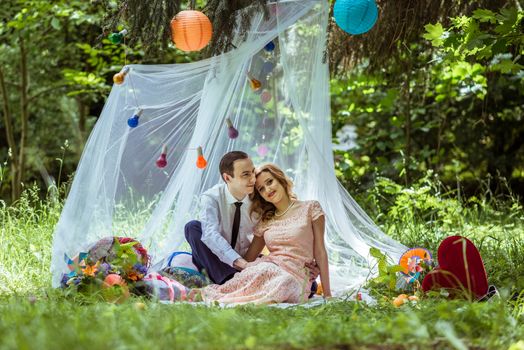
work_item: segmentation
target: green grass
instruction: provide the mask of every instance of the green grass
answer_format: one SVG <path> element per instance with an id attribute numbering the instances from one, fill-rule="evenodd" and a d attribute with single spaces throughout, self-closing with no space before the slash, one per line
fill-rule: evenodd
<path id="1" fill-rule="evenodd" d="M 511 311 L 506 302 L 468 304 L 461 302 L 426 302 L 414 307 L 393 308 L 387 305 L 372 307 L 353 302 L 332 303 L 312 309 L 297 308 L 284 310 L 265 307 L 242 307 L 227 309 L 147 303 L 145 310 L 139 310 L 134 301 L 121 305 L 98 303 L 79 304 L 74 300 L 67 300 L 54 293 L 47 298 L 39 299 L 33 304 L 25 298 L 10 298 L 1 306 L 0 331 L 3 345 L 10 348 L 34 348 L 37 343 L 39 348 L 69 348 L 82 349 L 121 348 L 138 349 L 175 347 L 187 349 L 206 348 L 354 348 L 383 344 L 395 349 L 406 348 L 412 349 L 447 348 L 454 342 L 470 347 L 493 349 L 505 348 L 515 340 L 524 337 L 522 326 L 517 326 L 515 318 L 511 316 Z"/>
<path id="2" fill-rule="evenodd" d="M 0 341 L 0 349 L 71 349 L 143 349 L 154 348 L 213 349 L 246 348 L 267 349 L 322 348 L 345 349 L 505 349 L 524 349 L 524 295 L 514 301 L 509 297 L 524 290 L 524 214 L 518 201 L 513 198 L 498 200 L 459 200 L 450 195 L 443 195 L 421 183 L 411 189 L 398 188 L 393 190 L 379 184 L 375 192 L 362 199 L 376 218 L 384 230 L 407 245 L 420 245 L 435 251 L 441 239 L 451 234 L 467 235 L 479 246 L 486 265 L 490 282 L 500 287 L 502 297 L 491 302 L 479 303 L 425 299 L 417 304 L 396 308 L 382 298 L 375 307 L 352 301 L 333 302 L 309 309 L 298 307 L 287 309 L 247 306 L 227 309 L 179 304 L 167 305 L 133 297 L 121 305 L 113 305 L 83 296 L 65 297 L 61 291 L 50 288 L 50 259 L 52 232 L 60 214 L 61 202 L 39 201 L 35 191 L 26 191 L 23 198 L 14 206 L 0 208 Z"/>

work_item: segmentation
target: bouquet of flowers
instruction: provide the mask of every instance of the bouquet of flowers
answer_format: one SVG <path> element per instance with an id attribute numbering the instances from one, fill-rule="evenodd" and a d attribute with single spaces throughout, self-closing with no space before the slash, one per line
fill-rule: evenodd
<path id="1" fill-rule="evenodd" d="M 72 258 L 65 255 L 65 261 L 70 272 L 63 274 L 61 282 L 62 287 L 72 291 L 92 293 L 100 291 L 106 300 L 119 302 L 125 300 L 129 295 L 129 285 L 133 286 L 137 282 L 143 279 L 148 270 L 150 259 L 145 248 L 136 240 L 126 237 L 108 237 L 98 241 L 89 248 L 87 252 L 82 252 Z"/>

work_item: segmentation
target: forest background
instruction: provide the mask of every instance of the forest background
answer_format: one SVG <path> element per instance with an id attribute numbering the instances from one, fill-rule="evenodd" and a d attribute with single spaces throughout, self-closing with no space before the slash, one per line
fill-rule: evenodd
<path id="1" fill-rule="evenodd" d="M 0 327 L 0 349 L 43 348 L 85 349 L 170 347 L 232 349 L 273 348 L 394 349 L 524 349 L 524 86 L 524 14 L 520 0 L 439 0 L 377 0 L 380 16 L 373 30 L 361 36 L 349 36 L 330 21 L 326 57 L 330 65 L 334 159 L 338 179 L 384 232 L 409 247 L 426 247 L 434 254 L 443 238 L 456 234 L 466 236 L 479 247 L 490 283 L 496 285 L 501 295 L 484 304 L 429 296 L 396 309 L 390 301 L 398 293 L 383 282 L 370 289 L 378 296 L 374 307 L 350 298 L 313 308 L 274 309 L 250 306 L 227 309 L 164 304 L 134 296 L 120 306 L 101 301 L 96 297 L 72 295 L 51 288 L 49 268 L 53 232 L 87 138 L 96 123 L 111 88 L 113 75 L 128 63 L 190 63 L 231 48 L 228 42 L 234 10 L 251 3 L 260 7 L 266 0 L 221 0 L 195 1 L 212 19 L 216 34 L 208 50 L 187 55 L 170 44 L 168 22 L 176 12 L 189 6 L 186 0 L 1 0 L 0 9 Z M 129 30 L 125 45 L 111 44 L 106 35 L 124 28 Z"/>
<path id="2" fill-rule="evenodd" d="M 473 5 L 455 4 L 454 17 L 426 13 L 437 9 L 427 9 L 415 20 L 397 21 L 410 13 L 409 3 L 402 13 L 384 4 L 379 22 L 371 32 L 359 37 L 350 37 L 331 24 L 327 52 L 331 68 L 332 116 L 334 153 L 337 175 L 351 193 L 363 193 L 376 185 L 377 177 L 384 177 L 407 187 L 429 174 L 458 195 L 474 196 L 487 191 L 491 194 L 524 194 L 524 74 L 522 10 L 518 1 L 486 1 Z M 155 43 L 136 27 L 138 18 L 126 17 L 135 26 L 129 35 L 131 45 L 116 45 L 109 42 L 106 33 L 126 27 L 123 5 L 133 7 L 133 1 L 8 1 L 1 3 L 0 43 L 0 197 L 5 204 L 19 199 L 24 188 L 37 186 L 43 196 L 73 175 L 88 136 L 99 116 L 112 85 L 112 75 L 127 63 L 176 63 L 196 61 L 210 55 L 210 50 L 189 54 L 175 49 L 164 35 Z M 411 5 L 411 12 L 420 11 L 425 4 Z M 396 33 L 388 34 L 396 19 Z M 151 25 L 159 26 L 159 21 L 151 20 Z"/>

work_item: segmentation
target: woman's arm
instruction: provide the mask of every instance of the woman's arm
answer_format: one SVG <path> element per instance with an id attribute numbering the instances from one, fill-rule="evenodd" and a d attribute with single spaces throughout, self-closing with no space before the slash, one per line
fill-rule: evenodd
<path id="1" fill-rule="evenodd" d="M 318 220 L 313 221 L 314 245 L 314 256 L 317 263 L 320 269 L 320 276 L 323 293 L 324 297 L 331 297 L 330 281 L 329 276 L 329 271 L 328 258 L 324 242 L 325 220 L 324 214 L 316 219 Z"/>
<path id="2" fill-rule="evenodd" d="M 244 257 L 244 259 L 250 262 L 254 261 L 258 256 L 263 249 L 265 245 L 265 241 L 263 237 L 261 236 L 257 236 L 255 235 Z"/>

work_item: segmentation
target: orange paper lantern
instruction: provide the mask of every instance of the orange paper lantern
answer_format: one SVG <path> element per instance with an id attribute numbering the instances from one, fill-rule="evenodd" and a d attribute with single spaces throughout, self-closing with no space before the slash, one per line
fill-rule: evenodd
<path id="1" fill-rule="evenodd" d="M 199 51 L 207 45 L 211 39 L 212 35 L 212 25 L 208 17 L 201 12 L 193 10 L 185 10 L 180 12 L 172 19 L 170 24 L 171 28 L 171 37 L 177 48 L 184 51 Z"/>

